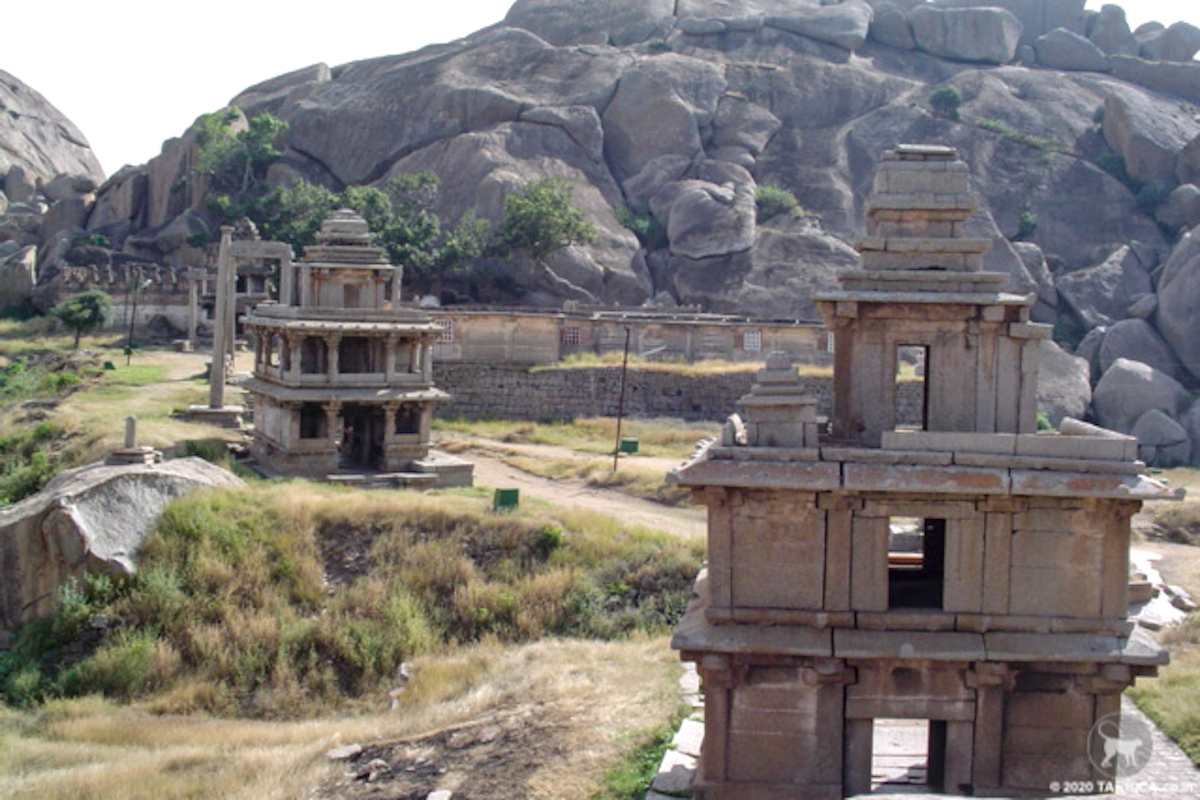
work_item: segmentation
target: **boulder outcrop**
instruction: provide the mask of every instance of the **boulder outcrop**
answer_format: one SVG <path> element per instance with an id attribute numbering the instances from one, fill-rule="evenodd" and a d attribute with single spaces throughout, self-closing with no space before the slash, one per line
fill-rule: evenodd
<path id="1" fill-rule="evenodd" d="M 7 628 L 50 612 L 61 585 L 88 572 L 128 575 L 136 570 L 135 558 L 139 546 L 152 531 L 163 507 L 171 500 L 201 488 L 243 486 L 242 482 L 229 472 L 197 458 L 184 458 L 151 465 L 125 466 L 90 465 L 59 474 L 37 494 L 0 511 L 0 562 L 4 569 L 4 581 L 0 583 L 0 627 Z"/>
<path id="2" fill-rule="evenodd" d="M 77 127 L 40 94 L 13 75 L 0 70 L 0 107 L 4 113 L 4 124 L 0 126 L 0 177 L 4 177 L 4 191 L 10 201 L 21 203 L 32 202 L 32 190 L 39 182 L 49 182 L 61 175 L 69 175 L 90 182 L 93 187 L 103 181 L 104 173 L 89 144 Z M 13 167 L 20 167 L 20 179 L 8 177 Z"/>
<path id="3" fill-rule="evenodd" d="M 964 61 L 1004 64 L 1012 61 L 1021 38 L 1022 26 L 1017 17 L 1002 8 L 990 7 L 942 8 L 931 6 L 921 6 L 914 9 L 909 15 L 915 41 L 922 50 L 940 57 Z"/>
<path id="4" fill-rule="evenodd" d="M 1193 380 L 1200 381 L 1200 326 L 1200 226 L 1185 235 L 1164 266 L 1158 282 L 1158 306 L 1155 319 L 1158 330 L 1180 360 Z"/>

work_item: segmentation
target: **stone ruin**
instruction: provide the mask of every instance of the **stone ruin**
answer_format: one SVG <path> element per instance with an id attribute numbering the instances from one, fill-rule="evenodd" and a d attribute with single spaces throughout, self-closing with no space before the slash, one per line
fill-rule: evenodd
<path id="1" fill-rule="evenodd" d="M 347 476 L 407 485 L 471 485 L 472 464 L 430 449 L 433 408 L 450 396 L 433 385 L 432 368 L 434 343 L 440 330 L 420 308 L 401 302 L 402 267 L 387 262 L 384 249 L 371 244 L 367 222 L 350 210 L 340 210 L 323 223 L 317 241 L 297 264 L 286 263 L 280 277 L 280 301 L 261 303 L 242 321 L 254 343 L 254 375 L 242 385 L 252 397 L 254 420 L 251 453 L 266 472 L 280 475 L 335 479 Z"/>
<path id="2" fill-rule="evenodd" d="M 829 432 L 786 357 L 773 356 L 721 436 L 671 475 L 708 509 L 708 563 L 672 642 L 685 661 L 695 662 L 705 685 L 705 735 L 695 794 L 700 800 L 765 800 L 838 798 L 871 792 L 877 722 L 899 719 L 927 721 L 927 792 L 966 795 L 1044 796 L 1051 782 L 1112 780 L 1100 767 L 1100 738 L 1088 735 L 1103 717 L 1119 714 L 1121 693 L 1139 676 L 1154 675 L 1168 654 L 1138 634 L 1127 618 L 1130 520 L 1145 501 L 1180 494 L 1145 476 L 1134 439 L 1068 419 L 1057 432 L 1039 432 L 1037 422 L 1038 343 L 1052 331 L 1028 320 L 1033 298 L 1003 293 L 1005 275 L 980 271 L 987 242 L 965 237 L 965 223 L 977 207 L 966 166 L 949 147 L 902 146 L 883 156 L 867 206 L 868 234 L 860 243 L 864 269 L 843 275 L 841 289 L 817 296 L 835 343 L 835 399 Z M 919 423 L 901 426 L 897 406 L 899 364 L 911 353 L 923 368 L 923 403 Z"/>

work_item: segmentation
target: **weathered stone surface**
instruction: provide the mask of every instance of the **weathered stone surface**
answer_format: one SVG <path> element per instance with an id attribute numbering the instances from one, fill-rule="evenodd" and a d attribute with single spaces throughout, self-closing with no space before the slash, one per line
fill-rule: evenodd
<path id="1" fill-rule="evenodd" d="M 1038 408 L 1045 413 L 1055 428 L 1064 417 L 1084 418 L 1091 401 L 1090 367 L 1086 359 L 1067 353 L 1056 343 L 1051 340 L 1044 340 L 1038 343 L 1040 364 L 1038 387 Z"/>
<path id="2" fill-rule="evenodd" d="M 1196 135 L 1179 153 L 1176 170 L 1176 177 L 1180 184 L 1195 184 L 1200 185 L 1200 135 Z"/>
<path id="3" fill-rule="evenodd" d="M 1101 264 L 1061 276 L 1056 284 L 1060 298 L 1074 310 L 1087 327 L 1110 324 L 1125 317 L 1130 297 L 1153 291 L 1149 274 L 1132 248 L 1123 246 L 1113 253 Z"/>
<path id="4" fill-rule="evenodd" d="M 1053 323 L 1057 315 L 1057 309 L 1059 302 L 1058 293 L 1044 255 L 1040 247 L 1030 242 L 1013 242 L 1012 247 L 1024 266 L 1026 272 L 1036 284 L 1037 303 L 1031 313 L 1035 316 L 1035 321 Z"/>
<path id="5" fill-rule="evenodd" d="M 504 20 L 505 25 L 527 29 L 552 44 L 561 45 L 588 42 L 621 46 L 665 36 L 670 30 L 674 22 L 675 0 L 606 0 L 602 2 L 564 3 L 559 0 L 516 0 Z"/>
<path id="6" fill-rule="evenodd" d="M 36 194 L 36 185 L 27 173 L 25 167 L 20 164 L 13 164 L 7 169 L 3 188 L 8 199 L 13 203 L 28 204 L 34 201 Z"/>
<path id="7" fill-rule="evenodd" d="M 1021 44 L 1031 44 L 1039 37 L 1055 29 L 1062 28 L 1072 32 L 1082 34 L 1086 32 L 1086 19 L 1084 13 L 1085 0 L 933 0 L 933 5 L 950 8 L 989 6 L 1002 8 L 1015 15 L 1022 25 Z"/>
<path id="8" fill-rule="evenodd" d="M 48 613 L 61 583 L 87 572 L 105 572 L 118 575 L 131 574 L 135 568 L 133 559 L 140 544 L 151 531 L 161 510 L 168 501 L 199 488 L 243 486 L 242 482 L 232 474 L 198 458 L 184 458 L 153 465 L 112 467 L 96 464 L 60 473 L 40 493 L 0 511 L 0 562 L 6 566 L 5 580 L 0 586 L 0 623 L 5 627 Z"/>
<path id="9" fill-rule="evenodd" d="M 871 39 L 880 43 L 903 50 L 912 50 L 916 45 L 911 28 L 905 10 L 891 2 L 880 2 L 874 6 L 874 15 L 868 34 Z"/>
<path id="10" fill-rule="evenodd" d="M 1093 393 L 1092 409 L 1100 425 L 1120 432 L 1131 433 L 1136 422 L 1146 410 L 1157 409 L 1172 418 L 1181 411 L 1188 397 L 1185 388 L 1168 375 L 1145 364 L 1118 358 L 1104 373 Z"/>
<path id="11" fill-rule="evenodd" d="M 1139 458 L 1149 465 L 1159 467 L 1179 466 L 1188 462 L 1191 446 L 1187 431 L 1176 421 L 1159 409 L 1150 409 L 1139 417 L 1131 432 L 1139 441 Z"/>
<path id="12" fill-rule="evenodd" d="M 695 107 L 679 94 L 671 84 L 650 71 L 638 69 L 626 73 L 621 79 L 613 100 L 604 111 L 605 153 L 618 180 L 622 181 L 637 174 L 657 156 L 679 154 L 692 159 L 702 153 L 703 147 Z M 711 73 L 713 92 L 705 93 L 710 113 L 714 113 L 723 79 L 706 64 L 702 70 Z"/>
<path id="13" fill-rule="evenodd" d="M 986 62 L 1004 64 L 1013 60 L 1021 33 L 1021 22 L 1009 12 L 999 8 L 937 8 L 922 5 L 908 14 L 918 48 L 935 55 L 956 60 Z"/>
<path id="14" fill-rule="evenodd" d="M 1123 9 L 1117 5 L 1105 4 L 1101 8 L 1098 16 L 1090 29 L 1089 37 L 1105 54 L 1112 55 L 1117 54 L 1135 56 L 1139 51 L 1139 44 L 1131 32 Z"/>
<path id="15" fill-rule="evenodd" d="M 1113 75 L 1121 79 L 1164 93 L 1177 95 L 1193 101 L 1200 101 L 1200 63 L 1149 62 L 1132 56 L 1115 55 L 1110 57 L 1110 63 Z"/>
<path id="16" fill-rule="evenodd" d="M 717 148 L 734 147 L 743 149 L 756 160 L 782 126 L 782 122 L 766 108 L 743 97 L 726 94 L 720 98 L 713 124 L 712 145 Z"/>
<path id="17" fill-rule="evenodd" d="M 1161 22 L 1152 21 L 1143 24 L 1132 32 L 1139 45 L 1139 56 L 1144 59 L 1157 61 L 1161 59 L 1161 41 L 1166 28 Z"/>
<path id="18" fill-rule="evenodd" d="M 852 51 L 856 50 L 865 42 L 872 17 L 871 7 L 863 0 L 844 0 L 840 4 L 822 6 L 797 13 L 767 16 L 764 21 L 766 25 L 802 35 Z"/>
<path id="19" fill-rule="evenodd" d="M 651 204 L 656 217 L 665 222 L 672 255 L 701 259 L 748 251 L 755 241 L 755 208 L 753 190 L 749 181 L 734 185 L 728 184 L 719 186 L 705 181 L 692 180 L 675 183 L 658 193 Z"/>
<path id="20" fill-rule="evenodd" d="M 1135 295 L 1132 299 L 1127 311 L 1127 315 L 1131 318 L 1147 320 L 1151 319 L 1157 311 L 1158 302 L 1156 294 L 1148 293 L 1139 296 Z"/>
<path id="21" fill-rule="evenodd" d="M 600 162 L 603 158 L 603 131 L 601 121 L 595 109 L 589 106 L 568 106 L 564 107 L 538 107 L 522 113 L 521 121 L 541 124 L 554 125 L 562 129 L 593 161 Z"/>
<path id="22" fill-rule="evenodd" d="M 42 182 L 40 186 L 41 192 L 50 203 L 62 200 L 82 198 L 95 192 L 98 185 L 93 176 L 83 175 L 61 174 L 50 180 Z"/>
<path id="23" fill-rule="evenodd" d="M 1104 138 L 1111 148 L 1124 158 L 1127 173 L 1133 180 L 1144 183 L 1175 179 L 1177 154 L 1200 133 L 1200 125 L 1175 104 L 1154 100 L 1143 94 L 1123 91 L 1111 94 L 1105 101 L 1103 126 Z"/>
<path id="24" fill-rule="evenodd" d="M 0 307 L 19 303 L 29 298 L 37 282 L 37 264 L 38 248 L 32 244 L 18 249 L 16 244 L 12 243 L 13 252 L 6 254 L 0 250 Z"/>
<path id="25" fill-rule="evenodd" d="M 1106 371 L 1118 358 L 1122 358 L 1147 364 L 1177 380 L 1182 379 L 1182 368 L 1170 347 L 1150 324 L 1143 319 L 1122 319 L 1108 328 L 1098 353 L 1098 360 L 1101 374 Z"/>
<path id="26" fill-rule="evenodd" d="M 1074 354 L 1086 360 L 1089 366 L 1091 375 L 1097 380 L 1103 371 L 1099 368 L 1099 350 L 1109 327 L 1104 325 L 1099 325 L 1089 330 L 1076 348 Z"/>
<path id="27" fill-rule="evenodd" d="M 1034 44 L 1038 64 L 1055 69 L 1102 72 L 1107 71 L 1108 63 L 1105 54 L 1091 41 L 1079 34 L 1063 29 L 1055 29 L 1038 38 Z"/>
<path id="28" fill-rule="evenodd" d="M 621 204 L 621 192 L 604 166 L 562 126 L 521 121 L 495 127 L 488 131 L 460 135 L 415 152 L 397 162 L 392 173 L 431 171 L 442 176 L 436 210 L 442 220 L 458 220 L 468 209 L 495 223 L 502 219 L 504 196 L 526 182 L 552 176 L 566 177 L 574 188 L 572 201 L 599 230 L 599 240 L 589 248 L 572 247 L 553 256 L 544 269 L 521 258 L 504 266 L 522 302 L 534 305 L 560 305 L 563 299 L 639 305 L 651 295 L 650 280 L 636 238 L 615 219 L 612 208 Z"/>
<path id="29" fill-rule="evenodd" d="M 1159 54 L 1162 61 L 1190 62 L 1200 49 L 1200 28 L 1187 22 L 1179 21 L 1169 26 L 1164 32 L 1160 43 Z"/>
<path id="30" fill-rule="evenodd" d="M 4 125 L 0 126 L 0 175 L 8 175 L 14 166 L 22 167 L 23 179 L 31 185 L 65 174 L 87 177 L 97 184 L 103 180 L 104 173 L 85 138 L 75 125 L 39 93 L 11 74 L 0 69 L 0 109 L 4 109 Z M 15 186 L 9 186 L 6 178 L 4 190 L 12 202 L 29 202 L 33 196 L 24 192 L 14 192 Z"/>
<path id="31" fill-rule="evenodd" d="M 1194 379 L 1200 380 L 1200 348 L 1196 347 L 1200 339 L 1200 227 L 1183 236 L 1163 268 L 1159 278 L 1158 293 L 1159 302 L 1155 321 L 1159 331 Z"/>
<path id="32" fill-rule="evenodd" d="M 332 78 L 332 72 L 325 63 L 318 63 L 264 81 L 244 90 L 231 100 L 229 105 L 239 108 L 250 118 L 263 113 L 275 114 L 290 98 L 298 96 L 313 84 L 329 82 Z"/>
<path id="33" fill-rule="evenodd" d="M 1168 196 L 1166 200 L 1155 212 L 1155 218 L 1163 226 L 1174 232 L 1190 229 L 1200 224 L 1200 188 L 1194 184 L 1188 183 L 1176 187 Z"/>
<path id="34" fill-rule="evenodd" d="M 1178 421 L 1187 433 L 1191 444 L 1189 463 L 1194 466 L 1200 464 L 1200 400 L 1196 400 L 1180 417 Z"/>

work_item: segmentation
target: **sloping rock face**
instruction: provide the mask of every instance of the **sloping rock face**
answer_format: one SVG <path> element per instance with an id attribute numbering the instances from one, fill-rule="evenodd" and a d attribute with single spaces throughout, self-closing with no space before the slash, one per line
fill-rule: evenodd
<path id="1" fill-rule="evenodd" d="M 92 190 L 104 180 L 104 173 L 84 135 L 64 116 L 40 94 L 10 74 L 0 70 L 0 109 L 5 113 L 0 129 L 0 182 L 14 166 L 20 167 L 30 186 L 64 175 L 90 179 Z M 10 192 L 9 199 L 27 203 L 32 197 L 13 197 Z M 6 183 L 2 188 L 9 192 Z"/>
<path id="2" fill-rule="evenodd" d="M 171 500 L 201 488 L 244 486 L 239 478 L 199 458 L 184 458 L 153 465 L 125 466 L 91 465 L 59 474 L 40 493 L 0 511 L 0 627 L 7 628 L 50 612 L 60 585 L 89 571 L 127 576 L 135 571 L 134 557 L 138 547 L 152 531 L 163 507 Z"/>

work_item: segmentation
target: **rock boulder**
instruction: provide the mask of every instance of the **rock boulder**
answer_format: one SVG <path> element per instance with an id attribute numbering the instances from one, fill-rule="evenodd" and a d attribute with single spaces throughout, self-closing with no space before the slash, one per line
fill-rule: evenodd
<path id="1" fill-rule="evenodd" d="M 1040 367 L 1038 385 L 1038 408 L 1047 414 L 1049 420 L 1056 428 L 1064 417 L 1084 418 L 1091 402 L 1090 368 L 1086 359 L 1067 353 L 1056 343 L 1050 340 L 1044 340 L 1039 343 Z"/>
<path id="2" fill-rule="evenodd" d="M 1140 416 L 1132 429 L 1131 435 L 1138 439 L 1139 458 L 1148 465 L 1162 468 L 1178 466 L 1188 463 L 1191 447 L 1188 433 L 1182 425 L 1159 409 L 1150 409 Z"/>
<path id="3" fill-rule="evenodd" d="M 1200 379 L 1200 315 L 1200 226 L 1183 237 L 1164 266 L 1159 278 L 1158 293 L 1159 302 L 1155 320 L 1158 330 L 1195 381 Z"/>
<path id="4" fill-rule="evenodd" d="M 91 465 L 59 474 L 39 493 L 0 511 L 0 563 L 5 565 L 5 580 L 0 583 L 0 627 L 9 627 L 50 612 L 60 585 L 91 571 L 125 576 L 135 571 L 134 557 L 139 546 L 152 531 L 162 508 L 171 500 L 201 488 L 243 486 L 242 482 L 230 473 L 198 458 L 185 458 L 152 465 L 124 466 Z"/>
<path id="5" fill-rule="evenodd" d="M 1175 180 L 1178 153 L 1200 133 L 1200 125 L 1176 104 L 1155 100 L 1143 94 L 1124 91 L 1111 94 L 1105 101 L 1104 108 L 1103 131 L 1105 140 L 1113 150 L 1124 158 L 1125 168 L 1130 178 L 1141 183 Z"/>
<path id="6" fill-rule="evenodd" d="M 1124 433 L 1131 433 L 1136 423 L 1147 410 L 1156 409 L 1172 419 L 1185 408 L 1189 395 L 1183 386 L 1169 376 L 1148 365 L 1119 358 L 1103 375 L 1092 394 L 1092 411 L 1101 426 Z"/>
<path id="7" fill-rule="evenodd" d="M 934 55 L 955 60 L 1004 64 L 1013 61 L 1022 31 L 1021 23 L 1013 14 L 1001 8 L 990 7 L 976 8 L 941 8 L 930 6 L 921 6 L 914 9 L 909 15 L 915 41 L 919 48 Z"/>
<path id="8" fill-rule="evenodd" d="M 1140 45 L 1129 28 L 1124 9 L 1114 4 L 1106 4 L 1101 7 L 1098 15 L 1090 27 L 1089 37 L 1106 55 L 1124 55 L 1135 56 L 1139 53 Z"/>
<path id="9" fill-rule="evenodd" d="M 1059 295 L 1075 312 L 1088 328 L 1100 325 L 1109 325 L 1124 317 L 1131 297 L 1153 291 L 1149 273 L 1132 247 L 1125 246 L 1118 249 L 1101 264 L 1061 276 L 1056 283 Z"/>
<path id="10" fill-rule="evenodd" d="M 1161 60 L 1179 62 L 1190 62 L 1200 49 L 1200 28 L 1186 22 L 1180 21 L 1173 24 L 1165 30 L 1160 43 L 1159 54 Z"/>
<path id="11" fill-rule="evenodd" d="M 1117 359 L 1122 358 L 1147 364 L 1179 381 L 1182 376 L 1182 369 L 1171 348 L 1152 326 L 1143 319 L 1122 319 L 1108 328 L 1098 352 L 1098 360 L 1101 373 L 1107 371 Z"/>
<path id="12" fill-rule="evenodd" d="M 1043 66 L 1055 69 L 1100 72 L 1108 71 L 1108 63 L 1105 54 L 1090 40 L 1079 34 L 1060 28 L 1049 32 L 1038 38 L 1034 43 L 1037 63 Z"/>
<path id="13" fill-rule="evenodd" d="M 4 113 L 4 124 L 0 126 L 0 175 L 8 175 L 13 166 L 21 166 L 24 179 L 32 186 L 64 174 L 86 177 L 96 185 L 103 181 L 104 173 L 89 144 L 77 127 L 40 94 L 13 75 L 0 69 L 0 107 Z M 12 202 L 29 202 L 33 196 L 23 197 L 25 193 L 15 194 L 7 181 L 4 190 Z"/>

